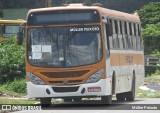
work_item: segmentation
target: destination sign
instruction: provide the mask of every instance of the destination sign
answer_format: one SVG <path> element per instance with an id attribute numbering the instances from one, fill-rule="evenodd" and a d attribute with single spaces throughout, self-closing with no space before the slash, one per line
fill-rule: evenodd
<path id="1" fill-rule="evenodd" d="M 86 32 L 89 31 L 87 32 L 92 31 L 99 31 L 101 29 L 98 27 L 94 26 L 92 27 L 78 27 L 70 28 L 70 32 Z"/>

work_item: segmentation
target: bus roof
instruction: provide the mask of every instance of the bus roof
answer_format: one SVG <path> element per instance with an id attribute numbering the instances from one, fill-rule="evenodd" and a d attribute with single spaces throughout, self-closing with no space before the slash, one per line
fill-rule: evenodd
<path id="1" fill-rule="evenodd" d="M 28 14 L 35 12 L 43 12 L 47 11 L 60 10 L 81 10 L 94 9 L 99 11 L 102 17 L 103 16 L 107 16 L 107 17 L 116 19 L 125 20 L 136 22 L 140 23 L 138 22 L 140 22 L 140 18 L 139 18 L 138 14 L 131 14 L 118 11 L 104 8 L 103 7 L 95 6 L 85 6 L 76 4 L 74 5 L 65 6 L 55 7 L 41 8 L 37 9 L 33 9 L 28 12 Z"/>
<path id="2" fill-rule="evenodd" d="M 25 20 L 19 19 L 17 20 L 0 20 L 0 24 L 22 24 L 26 22 Z"/>

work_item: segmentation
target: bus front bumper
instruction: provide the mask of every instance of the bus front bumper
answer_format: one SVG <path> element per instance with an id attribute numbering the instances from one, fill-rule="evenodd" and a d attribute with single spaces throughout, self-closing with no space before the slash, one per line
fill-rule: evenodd
<path id="1" fill-rule="evenodd" d="M 52 98 L 60 97 L 58 98 L 65 97 L 72 97 L 79 96 L 81 97 L 98 96 L 111 95 L 111 78 L 106 78 L 108 79 L 101 79 L 97 82 L 93 83 L 82 84 L 76 85 L 60 86 L 46 85 L 36 85 L 31 82 L 27 82 L 27 97 L 30 98 L 37 98 L 54 97 Z"/>

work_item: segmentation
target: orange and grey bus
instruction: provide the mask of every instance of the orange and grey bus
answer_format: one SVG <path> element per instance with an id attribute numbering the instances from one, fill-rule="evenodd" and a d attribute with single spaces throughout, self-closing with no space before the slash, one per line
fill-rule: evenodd
<path id="1" fill-rule="evenodd" d="M 25 32 L 26 44 L 26 74 L 28 98 L 39 98 L 42 105 L 51 105 L 51 98 L 62 98 L 65 102 L 80 101 L 84 98 L 89 98 L 100 97 L 103 104 L 111 104 L 112 100 L 112 95 L 116 95 L 117 101 L 133 101 L 135 97 L 135 88 L 136 88 L 143 84 L 144 74 L 144 59 L 140 20 L 137 14 L 129 14 L 104 8 L 97 6 L 85 6 L 81 4 L 69 4 L 68 6 L 44 8 L 30 10 L 28 13 Z M 21 42 L 21 35 L 18 39 L 19 45 Z"/>

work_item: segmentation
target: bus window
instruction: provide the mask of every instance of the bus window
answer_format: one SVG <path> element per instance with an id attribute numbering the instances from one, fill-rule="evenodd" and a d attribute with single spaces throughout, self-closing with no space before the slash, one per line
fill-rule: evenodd
<path id="1" fill-rule="evenodd" d="M 119 32 L 118 25 L 118 21 L 116 20 L 114 20 L 115 26 L 115 33 L 118 34 Z"/>
<path id="2" fill-rule="evenodd" d="M 120 34 L 124 34 L 122 32 L 122 21 L 119 21 L 119 22 Z"/>
<path id="3" fill-rule="evenodd" d="M 132 24 L 133 23 L 129 22 L 129 34 L 132 35 Z"/>
<path id="4" fill-rule="evenodd" d="M 127 22 L 124 22 L 124 32 L 127 36 L 127 30 L 128 32 L 127 27 Z"/>

